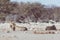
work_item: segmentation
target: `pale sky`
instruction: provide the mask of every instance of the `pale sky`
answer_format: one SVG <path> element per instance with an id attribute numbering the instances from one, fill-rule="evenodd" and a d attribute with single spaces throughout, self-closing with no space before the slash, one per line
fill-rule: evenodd
<path id="1" fill-rule="evenodd" d="M 10 0 L 12 1 L 23 2 L 37 2 L 47 5 L 53 5 L 60 6 L 60 0 Z"/>

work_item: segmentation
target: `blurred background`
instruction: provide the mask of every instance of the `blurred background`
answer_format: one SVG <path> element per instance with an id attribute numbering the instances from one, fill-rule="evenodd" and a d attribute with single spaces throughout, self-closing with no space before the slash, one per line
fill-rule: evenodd
<path id="1" fill-rule="evenodd" d="M 52 21 L 60 22 L 60 1 L 58 0 L 0 0 L 0 24 L 1 22 L 5 23 L 3 22 L 8 22 L 12 21 L 21 23 L 32 22 L 49 22 L 49 20 L 54 20 Z"/>

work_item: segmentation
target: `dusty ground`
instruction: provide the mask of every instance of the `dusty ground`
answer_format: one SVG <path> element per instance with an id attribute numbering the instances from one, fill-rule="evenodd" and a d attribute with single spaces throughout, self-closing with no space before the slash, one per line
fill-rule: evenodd
<path id="1" fill-rule="evenodd" d="M 3 32 L 0 32 L 0 40 L 60 40 L 60 34 L 33 34 L 32 32 L 24 31 L 26 32 L 16 31 L 14 32 L 7 33 Z"/>
<path id="2" fill-rule="evenodd" d="M 11 31 L 7 33 L 8 32 L 3 32 L 7 30 L 4 29 L 10 30 L 9 25 L 10 24 L 6 23 L 4 24 L 0 24 L 0 40 L 60 40 L 60 30 L 59 33 L 55 34 L 35 34 L 31 31 Z M 16 24 L 22 26 L 31 27 L 34 28 L 32 27 L 36 28 L 34 27 L 40 27 L 44 29 L 45 29 L 46 25 L 51 25 L 49 24 L 43 23 L 45 24 L 39 23 L 41 24 L 36 25 L 38 24 L 35 25 L 35 24 L 30 25 L 32 24 Z M 60 28 L 60 24 L 58 23 L 56 24 L 55 24 L 57 28 Z"/>

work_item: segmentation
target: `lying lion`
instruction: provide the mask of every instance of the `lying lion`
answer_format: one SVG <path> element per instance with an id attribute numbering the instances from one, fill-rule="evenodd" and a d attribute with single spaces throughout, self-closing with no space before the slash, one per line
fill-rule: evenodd
<path id="1" fill-rule="evenodd" d="M 10 28 L 14 31 L 18 30 L 21 31 L 27 31 L 27 28 L 26 27 L 16 26 L 16 24 L 15 23 L 11 23 Z"/>
<path id="2" fill-rule="evenodd" d="M 55 34 L 55 32 L 49 31 L 44 32 L 46 31 L 35 31 L 32 33 L 37 34 Z"/>
<path id="3" fill-rule="evenodd" d="M 33 33 L 36 34 L 55 34 L 55 31 L 54 31 L 50 30 L 52 31 L 41 30 L 41 28 L 33 28 Z"/>

